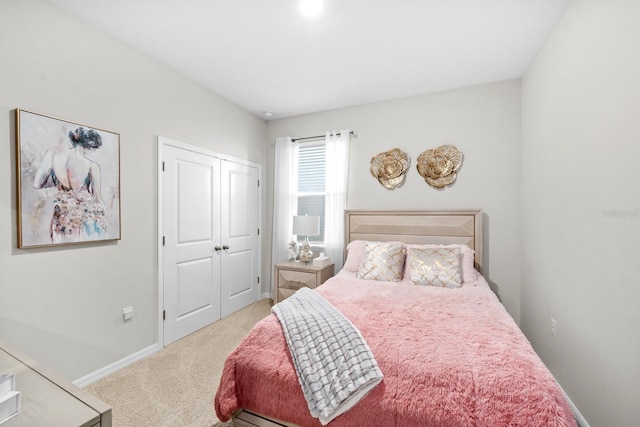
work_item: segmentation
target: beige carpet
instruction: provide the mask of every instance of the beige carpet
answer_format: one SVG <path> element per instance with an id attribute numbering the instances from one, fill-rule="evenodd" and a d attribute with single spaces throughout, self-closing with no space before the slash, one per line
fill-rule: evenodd
<path id="1" fill-rule="evenodd" d="M 268 298 L 251 305 L 170 345 L 147 358 L 131 365 L 88 386 L 86 390 L 113 407 L 113 427 L 193 427 L 230 426 L 231 423 L 219 424 L 213 405 L 213 401 L 226 357 L 236 346 L 256 322 L 269 314 L 271 306 Z"/>

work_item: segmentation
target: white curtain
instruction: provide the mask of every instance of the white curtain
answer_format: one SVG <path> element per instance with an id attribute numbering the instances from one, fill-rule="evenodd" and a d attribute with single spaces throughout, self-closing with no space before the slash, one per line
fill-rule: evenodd
<path id="1" fill-rule="evenodd" d="M 331 257 L 336 273 L 343 267 L 344 245 L 344 214 L 347 198 L 348 179 L 350 136 L 350 130 L 346 129 L 339 132 L 327 132 L 325 152 L 326 160 L 326 184 L 325 189 L 326 193 L 325 210 L 325 255 Z"/>
<path id="2" fill-rule="evenodd" d="M 274 197 L 271 263 L 273 265 L 286 261 L 288 253 L 288 245 L 292 237 L 293 217 L 297 212 L 297 175 L 298 149 L 290 137 L 281 137 L 276 139 L 275 148 L 274 177 Z M 272 275 L 271 289 L 273 293 L 274 279 Z"/>

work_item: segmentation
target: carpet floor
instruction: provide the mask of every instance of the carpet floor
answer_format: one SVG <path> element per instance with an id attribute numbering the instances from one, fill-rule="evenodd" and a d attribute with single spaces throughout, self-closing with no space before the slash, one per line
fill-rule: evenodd
<path id="1" fill-rule="evenodd" d="M 271 308 L 270 300 L 266 299 L 253 304 L 175 342 L 152 355 L 98 381 L 86 387 L 86 390 L 111 406 L 113 415 L 113 427 L 232 427 L 231 423 L 220 423 L 216 416 L 213 401 L 226 357 L 257 322 L 269 314 Z"/>

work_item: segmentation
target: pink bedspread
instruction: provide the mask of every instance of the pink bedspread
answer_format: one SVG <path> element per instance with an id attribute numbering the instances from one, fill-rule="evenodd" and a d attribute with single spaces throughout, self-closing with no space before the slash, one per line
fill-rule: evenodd
<path id="1" fill-rule="evenodd" d="M 321 294 L 342 312 L 361 332 L 373 352 L 384 375 L 384 380 L 351 410 L 332 421 L 329 426 L 576 426 L 571 410 L 552 376 L 535 353 L 525 337 L 481 277 L 476 285 L 466 284 L 460 289 L 449 289 L 357 280 L 344 271 L 317 289 Z M 296 376 L 281 328 L 274 314 L 272 314 L 258 323 L 226 361 L 215 401 L 216 412 L 220 420 L 227 421 L 240 408 L 303 426 L 320 426 L 320 422 L 311 417 Z"/>

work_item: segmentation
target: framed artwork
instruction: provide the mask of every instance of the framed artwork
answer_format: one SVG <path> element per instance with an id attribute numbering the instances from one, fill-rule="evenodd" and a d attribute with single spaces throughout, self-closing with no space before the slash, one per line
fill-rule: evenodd
<path id="1" fill-rule="evenodd" d="M 116 240 L 121 238 L 120 217 L 120 136 L 116 133 L 28 111 L 16 109 L 17 204 L 18 210 L 18 248 L 26 248 Z"/>

